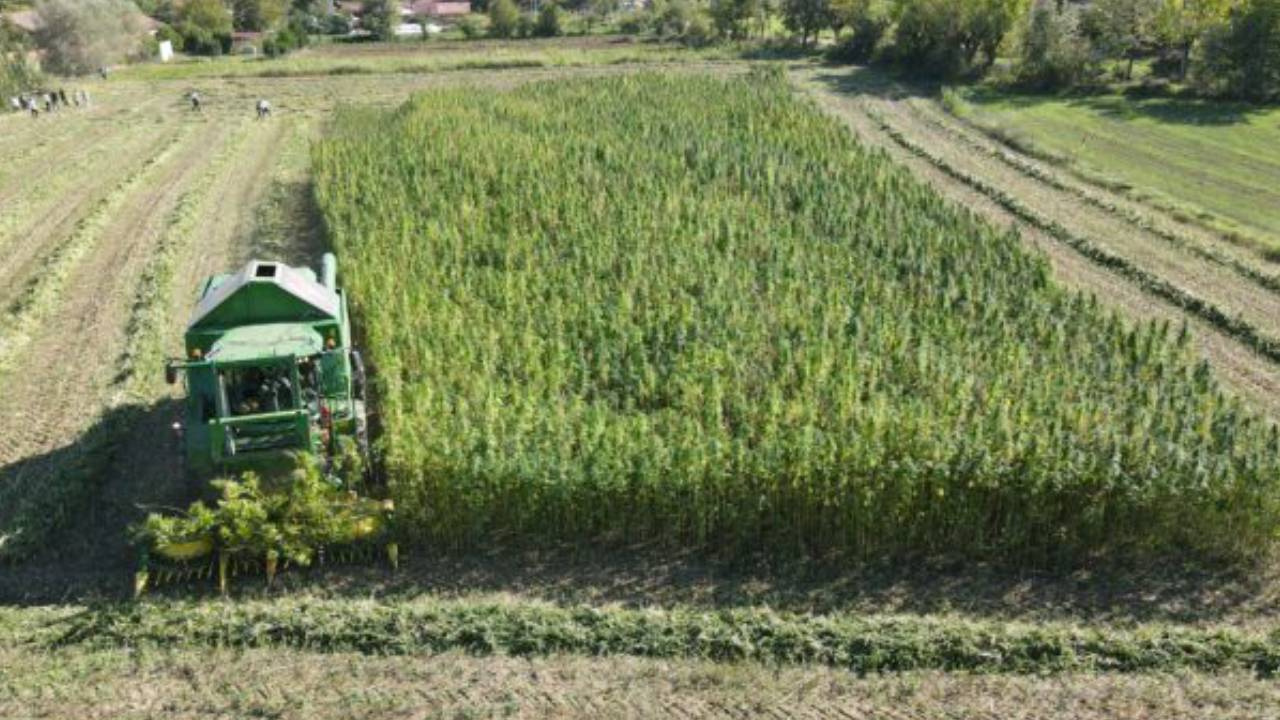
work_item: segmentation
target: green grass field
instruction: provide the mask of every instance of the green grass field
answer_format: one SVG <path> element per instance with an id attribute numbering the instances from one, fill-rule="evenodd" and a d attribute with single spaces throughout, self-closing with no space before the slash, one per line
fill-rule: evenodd
<path id="1" fill-rule="evenodd" d="M 603 35 L 549 40 L 524 40 L 516 42 L 433 40 L 408 40 L 395 43 L 327 43 L 304 49 L 280 58 L 246 56 L 202 57 L 182 57 L 169 64 L 150 63 L 126 66 L 115 76 L 135 80 L 179 80 L 196 81 L 213 78 L 258 77 L 299 77 L 325 75 L 410 74 L 474 69 L 499 71 L 512 68 L 565 67 L 620 64 L 682 62 L 736 58 L 742 50 L 733 46 L 716 46 L 697 50 L 667 42 L 643 42 Z"/>
<path id="2" fill-rule="evenodd" d="M 966 102 L 961 110 L 971 121 L 1101 177 L 1227 233 L 1237 234 L 1274 252 L 1280 251 L 1280 108 L 1262 108 L 1236 104 L 1164 98 L 1136 99 L 1112 95 L 1074 98 L 1007 95 L 984 89 L 968 89 L 958 93 Z"/>

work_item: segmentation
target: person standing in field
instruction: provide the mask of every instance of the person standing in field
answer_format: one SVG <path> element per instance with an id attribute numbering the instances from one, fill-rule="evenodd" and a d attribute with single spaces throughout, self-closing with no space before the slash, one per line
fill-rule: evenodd
<path id="1" fill-rule="evenodd" d="M 57 93 L 59 98 L 59 101 L 62 107 L 67 107 L 69 104 L 67 96 L 64 88 L 60 88 Z"/>
<path id="2" fill-rule="evenodd" d="M 266 99 L 260 99 L 257 103 L 256 108 L 257 114 L 257 118 L 261 120 L 270 116 L 271 111 L 270 104 Z"/>
<path id="3" fill-rule="evenodd" d="M 193 90 L 189 95 L 189 99 L 191 103 L 192 111 L 198 112 L 202 110 L 201 102 L 201 98 L 198 92 Z"/>

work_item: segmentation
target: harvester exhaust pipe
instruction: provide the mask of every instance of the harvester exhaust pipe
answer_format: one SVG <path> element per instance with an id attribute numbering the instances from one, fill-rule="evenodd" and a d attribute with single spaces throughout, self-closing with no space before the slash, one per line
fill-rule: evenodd
<path id="1" fill-rule="evenodd" d="M 337 264 L 336 256 L 332 253 L 324 253 L 322 261 L 322 275 L 323 285 L 332 292 L 336 292 L 337 288 L 336 282 Z"/>

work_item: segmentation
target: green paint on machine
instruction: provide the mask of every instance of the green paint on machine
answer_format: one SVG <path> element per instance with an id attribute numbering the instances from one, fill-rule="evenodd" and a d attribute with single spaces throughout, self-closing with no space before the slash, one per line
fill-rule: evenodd
<path id="1" fill-rule="evenodd" d="M 168 363 L 167 378 L 175 382 L 179 371 L 185 372 L 187 393 L 183 431 L 187 467 L 200 477 L 249 469 L 268 476 L 277 468 L 288 467 L 287 456 L 303 452 L 327 459 L 336 453 L 339 436 L 353 437 L 362 449 L 367 448 L 362 361 L 351 345 L 350 322 L 345 294 L 336 284 L 336 258 L 325 255 L 322 279 L 310 270 L 255 259 L 233 274 L 212 277 L 205 283 L 185 339 L 186 359 Z"/>

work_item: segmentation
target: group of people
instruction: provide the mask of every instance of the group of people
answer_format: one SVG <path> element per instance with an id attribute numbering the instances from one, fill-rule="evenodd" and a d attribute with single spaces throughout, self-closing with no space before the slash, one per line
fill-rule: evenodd
<path id="1" fill-rule="evenodd" d="M 203 99 L 198 91 L 193 90 L 188 93 L 187 98 L 190 103 L 193 112 L 201 112 L 203 108 Z M 259 99 L 256 103 L 256 108 L 257 118 L 261 120 L 270 116 L 271 112 L 271 104 L 265 99 Z"/>
<path id="2" fill-rule="evenodd" d="M 28 112 L 34 117 L 38 117 L 41 112 L 51 113 L 63 108 L 74 107 L 88 107 L 90 103 L 90 97 L 87 90 L 75 90 L 69 97 L 64 88 L 59 90 L 40 91 L 26 93 L 9 98 L 10 109 L 20 112 Z"/>

